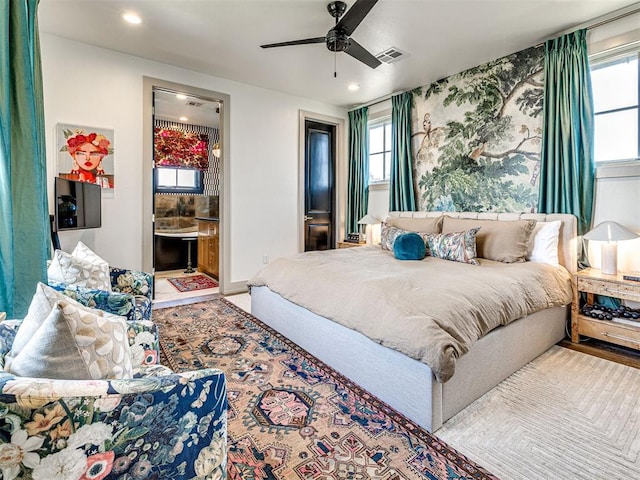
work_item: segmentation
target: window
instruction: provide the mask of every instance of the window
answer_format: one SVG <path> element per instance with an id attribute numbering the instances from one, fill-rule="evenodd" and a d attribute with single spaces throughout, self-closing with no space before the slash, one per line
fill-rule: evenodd
<path id="1" fill-rule="evenodd" d="M 202 194 L 204 190 L 202 170 L 194 169 L 185 169 L 161 167 L 155 167 L 155 193 L 189 193 Z"/>
<path id="2" fill-rule="evenodd" d="M 391 155 L 391 117 L 387 117 L 369 122 L 369 183 L 375 183 L 388 182 L 390 177 Z"/>
<path id="3" fill-rule="evenodd" d="M 600 163 L 604 162 L 632 160 L 640 158 L 640 111 L 639 107 L 640 85 L 640 51 L 633 52 L 592 61 L 591 73 L 594 102 L 595 124 L 595 161 Z"/>

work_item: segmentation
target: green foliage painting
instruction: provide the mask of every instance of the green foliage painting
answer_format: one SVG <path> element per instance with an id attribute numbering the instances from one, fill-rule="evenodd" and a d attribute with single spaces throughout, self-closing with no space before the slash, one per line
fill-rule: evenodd
<path id="1" fill-rule="evenodd" d="M 543 84 L 543 48 L 531 48 L 438 81 L 427 87 L 421 87 L 413 91 L 412 133 L 415 175 L 420 210 L 514 212 L 535 211 L 537 203 L 542 126 Z"/>

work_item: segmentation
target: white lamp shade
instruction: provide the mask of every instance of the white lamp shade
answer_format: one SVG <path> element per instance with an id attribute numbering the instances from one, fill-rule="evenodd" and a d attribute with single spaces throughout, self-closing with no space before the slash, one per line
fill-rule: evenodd
<path id="1" fill-rule="evenodd" d="M 584 235 L 584 238 L 588 240 L 603 241 L 620 241 L 638 238 L 640 236 L 614 221 L 606 221 L 599 224 Z"/>
<path id="2" fill-rule="evenodd" d="M 373 216 L 369 214 L 367 214 L 358 221 L 357 223 L 361 225 L 373 225 L 381 222 L 380 221 L 380 220 Z"/>

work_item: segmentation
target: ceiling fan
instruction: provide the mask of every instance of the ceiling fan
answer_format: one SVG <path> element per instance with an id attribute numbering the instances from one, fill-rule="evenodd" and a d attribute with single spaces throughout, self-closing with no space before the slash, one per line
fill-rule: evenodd
<path id="1" fill-rule="evenodd" d="M 327 5 L 327 9 L 331 16 L 335 17 L 335 26 L 329 30 L 325 36 L 271 44 L 261 45 L 262 48 L 269 48 L 285 46 L 324 43 L 329 50 L 333 52 L 344 52 L 374 69 L 382 63 L 353 39 L 350 37 L 361 22 L 377 2 L 379 0 L 357 0 L 345 15 L 347 4 L 342 1 L 332 1 Z"/>

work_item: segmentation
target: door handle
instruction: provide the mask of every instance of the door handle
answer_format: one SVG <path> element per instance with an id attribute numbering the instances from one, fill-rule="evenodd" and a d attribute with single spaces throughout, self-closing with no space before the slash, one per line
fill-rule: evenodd
<path id="1" fill-rule="evenodd" d="M 314 218 L 311 216 L 305 215 L 304 218 L 305 221 L 311 220 Z"/>

